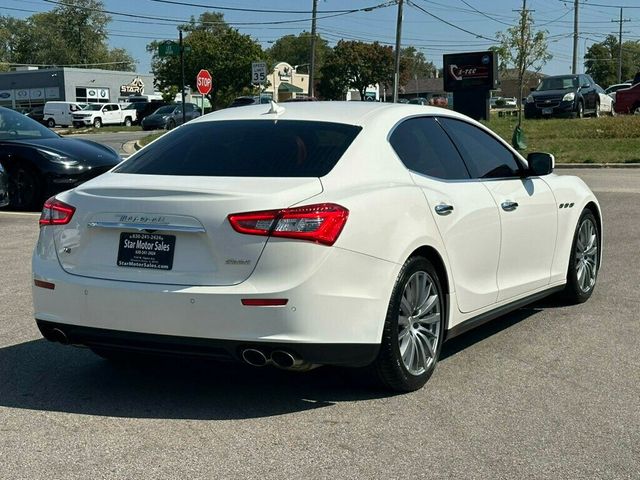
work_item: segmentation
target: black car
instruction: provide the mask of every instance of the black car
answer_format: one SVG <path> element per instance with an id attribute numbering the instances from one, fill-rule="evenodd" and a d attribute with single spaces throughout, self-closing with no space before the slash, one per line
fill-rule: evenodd
<path id="1" fill-rule="evenodd" d="M 27 113 L 25 115 L 40 123 L 44 123 L 44 106 L 38 106 L 33 108 Z"/>
<path id="2" fill-rule="evenodd" d="M 30 209 L 39 209 L 48 197 L 76 186 L 112 168 L 121 161 L 117 152 L 109 147 L 87 140 L 63 138 L 37 122 L 23 115 L 0 106 L 0 162 L 6 171 L 9 182 L 9 196 L 11 208 L 23 210 Z"/>
<path id="3" fill-rule="evenodd" d="M 165 129 L 170 130 L 183 123 L 182 107 L 180 103 L 173 105 L 166 105 L 156 110 L 153 114 L 149 115 L 142 120 L 141 125 L 143 130 L 148 130 Z M 187 122 L 202 115 L 200 109 L 194 103 L 185 103 L 185 118 Z"/>
<path id="4" fill-rule="evenodd" d="M 273 100 L 271 96 L 265 95 L 261 95 L 260 97 L 256 96 L 244 96 L 235 98 L 234 100 L 227 108 L 237 107 L 244 106 L 262 104 L 269 104 Z"/>
<path id="5" fill-rule="evenodd" d="M 8 177 L 1 163 L 0 165 L 0 207 L 8 206 L 9 202 L 8 181 Z"/>
<path id="6" fill-rule="evenodd" d="M 168 104 L 162 101 L 157 101 L 141 101 L 131 102 L 124 110 L 128 110 L 132 109 L 136 111 L 136 119 L 135 124 L 140 124 L 143 119 L 148 116 L 152 114 L 160 108 Z"/>
<path id="7" fill-rule="evenodd" d="M 595 82 L 589 75 L 583 74 L 563 75 L 544 77 L 538 87 L 532 90 L 525 103 L 525 118 L 556 117 L 565 116 L 563 117 L 581 118 L 588 113 L 598 117 L 600 104 Z"/>

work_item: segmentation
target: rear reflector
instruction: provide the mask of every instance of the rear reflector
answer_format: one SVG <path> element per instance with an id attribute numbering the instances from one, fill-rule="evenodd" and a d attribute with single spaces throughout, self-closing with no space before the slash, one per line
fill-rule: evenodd
<path id="1" fill-rule="evenodd" d="M 54 197 L 50 197 L 44 204 L 39 223 L 41 226 L 50 225 L 63 225 L 69 223 L 76 209 L 72 206 L 65 203 L 59 200 Z"/>
<path id="2" fill-rule="evenodd" d="M 245 234 L 289 238 L 310 241 L 327 245 L 333 245 L 339 236 L 347 220 L 349 211 L 340 205 L 329 203 L 320 204 L 277 210 L 272 210 L 232 214 L 227 217 L 231 225 L 237 232 Z"/>
<path id="3" fill-rule="evenodd" d="M 54 290 L 55 288 L 55 284 L 53 283 L 48 282 L 36 279 L 34 279 L 34 284 L 35 286 L 47 289 Z"/>
<path id="4" fill-rule="evenodd" d="M 241 299 L 242 304 L 245 306 L 283 306 L 288 303 L 288 299 L 269 299 L 258 298 L 254 299 Z"/>

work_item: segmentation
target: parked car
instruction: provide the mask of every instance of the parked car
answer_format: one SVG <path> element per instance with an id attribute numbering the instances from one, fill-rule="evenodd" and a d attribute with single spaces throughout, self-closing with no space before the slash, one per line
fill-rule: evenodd
<path id="1" fill-rule="evenodd" d="M 626 114 L 630 113 L 640 115 L 640 82 L 627 89 L 621 89 L 616 92 L 616 100 L 614 108 L 616 112 Z"/>
<path id="2" fill-rule="evenodd" d="M 0 162 L 0 207 L 6 207 L 9 203 L 9 193 L 8 176 L 2 164 Z"/>
<path id="3" fill-rule="evenodd" d="M 150 115 L 146 116 L 141 123 L 143 130 L 165 129 L 170 130 L 183 123 L 182 107 L 180 103 L 175 105 L 167 105 L 158 109 Z M 201 115 L 200 109 L 194 103 L 185 103 L 185 116 L 187 122 L 196 118 Z"/>
<path id="4" fill-rule="evenodd" d="M 598 112 L 595 112 L 599 115 L 601 113 L 606 113 L 613 116 L 615 115 L 614 105 L 614 101 L 611 96 L 605 93 L 604 89 L 596 84 L 595 87 L 599 97 L 599 101 L 600 107 Z"/>
<path id="5" fill-rule="evenodd" d="M 34 306 L 36 322 L 45 339 L 86 347 L 109 359 L 146 351 L 233 359 L 257 366 L 271 365 L 301 371 L 317 365 L 365 366 L 390 389 L 407 392 L 422 387 L 434 370 L 445 339 L 560 290 L 570 302 L 585 302 L 595 289 L 601 256 L 601 210 L 594 195 L 579 177 L 553 175 L 553 155 L 532 152 L 527 159 L 483 125 L 460 114 L 443 108 L 362 102 L 300 102 L 274 108 L 263 105 L 213 112 L 157 139 L 110 172 L 47 201 L 41 214 L 39 239 L 33 256 Z"/>
<path id="6" fill-rule="evenodd" d="M 50 101 L 45 104 L 43 111 L 43 123 L 50 128 L 52 128 L 58 125 L 67 127 L 73 125 L 73 114 L 82 110 L 89 105 L 85 103 L 60 101 Z"/>
<path id="7" fill-rule="evenodd" d="M 136 110 L 136 119 L 133 124 L 140 124 L 143 119 L 148 116 L 152 114 L 157 110 L 162 107 L 168 105 L 166 102 L 160 101 L 142 101 L 138 102 L 132 102 L 127 104 L 125 110 Z"/>
<path id="8" fill-rule="evenodd" d="M 315 97 L 302 96 L 300 97 L 290 98 L 283 101 L 280 103 L 300 102 L 304 102 L 317 101 L 319 100 Z M 268 103 L 270 102 L 265 102 Z"/>
<path id="9" fill-rule="evenodd" d="M 426 98 L 422 97 L 417 97 L 409 99 L 408 104 L 415 105 L 428 105 L 428 101 Z"/>
<path id="10" fill-rule="evenodd" d="M 38 106 L 33 108 L 28 112 L 25 115 L 40 123 L 44 123 L 44 106 Z"/>
<path id="11" fill-rule="evenodd" d="M 120 161 L 120 157 L 113 149 L 88 140 L 63 138 L 30 118 L 0 106 L 0 160 L 9 178 L 9 188 L 11 208 L 23 210 L 41 208 L 44 200 L 50 196 L 78 185 L 110 169 Z"/>
<path id="12" fill-rule="evenodd" d="M 118 125 L 131 126 L 136 119 L 136 110 L 127 110 L 125 104 L 111 103 L 91 103 L 84 110 L 76 112 L 72 115 L 73 123 L 74 127 L 83 127 L 92 126 L 95 128 L 100 128 L 104 125 Z"/>
<path id="13" fill-rule="evenodd" d="M 633 83 L 629 82 L 628 83 L 624 83 L 612 85 L 608 87 L 605 91 L 605 93 L 609 95 L 613 100 L 615 103 L 616 97 L 616 92 L 621 89 L 625 89 L 631 87 Z"/>
<path id="14" fill-rule="evenodd" d="M 235 98 L 234 100 L 227 108 L 244 106 L 260 104 L 268 104 L 274 99 L 270 96 L 266 95 L 262 95 L 260 96 L 244 96 Z"/>
<path id="15" fill-rule="evenodd" d="M 526 99 L 525 108 L 525 118 L 556 117 L 565 116 L 581 118 L 588 114 L 599 116 L 600 100 L 593 80 L 589 75 L 580 74 L 578 75 L 563 75 L 544 77 L 537 88 L 533 89 Z"/>

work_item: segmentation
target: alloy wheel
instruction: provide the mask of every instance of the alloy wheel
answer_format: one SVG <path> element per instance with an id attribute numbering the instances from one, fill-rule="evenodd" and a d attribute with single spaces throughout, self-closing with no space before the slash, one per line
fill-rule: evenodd
<path id="1" fill-rule="evenodd" d="M 426 271 L 418 271 L 413 274 L 405 284 L 400 304 L 400 309 L 398 317 L 398 343 L 402 360 L 405 367 L 412 375 L 421 375 L 434 363 L 441 334 L 441 319 L 440 302 L 437 289 L 431 276 Z"/>
<path id="2" fill-rule="evenodd" d="M 580 226 L 576 246 L 576 269 L 578 284 L 579 288 L 585 293 L 591 290 L 595 284 L 597 273 L 598 251 L 598 239 L 596 227 L 590 218 L 586 218 Z"/>

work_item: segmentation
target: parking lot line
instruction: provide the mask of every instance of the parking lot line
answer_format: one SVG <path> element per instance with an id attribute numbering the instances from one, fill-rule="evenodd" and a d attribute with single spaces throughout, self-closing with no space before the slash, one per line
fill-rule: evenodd
<path id="1" fill-rule="evenodd" d="M 4 211 L 0 211 L 0 215 L 24 216 L 39 216 L 42 214 L 39 212 L 16 212 Z"/>

